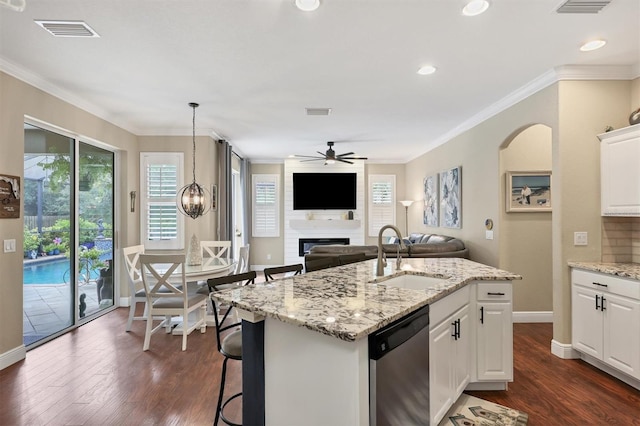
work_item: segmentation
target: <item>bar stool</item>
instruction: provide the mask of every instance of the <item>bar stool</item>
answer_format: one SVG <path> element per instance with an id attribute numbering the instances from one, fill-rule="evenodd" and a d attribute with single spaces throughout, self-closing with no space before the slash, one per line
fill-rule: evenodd
<path id="1" fill-rule="evenodd" d="M 218 424 L 219 419 L 231 426 L 243 426 L 240 424 L 232 422 L 225 417 L 223 413 L 224 409 L 228 403 L 237 398 L 242 396 L 242 392 L 236 393 L 224 401 L 224 392 L 226 376 L 227 363 L 229 359 L 242 361 L 242 332 L 240 322 L 224 325 L 227 320 L 232 309 L 230 305 L 221 320 L 219 319 L 218 308 L 214 299 L 212 299 L 216 329 L 217 345 L 218 351 L 225 357 L 222 366 L 220 388 L 215 417 L 214 426 Z M 226 290 L 235 286 L 251 284 L 255 282 L 256 274 L 255 270 L 246 273 L 230 275 L 214 278 L 207 280 L 207 284 L 211 293 Z M 231 329 L 236 329 L 227 333 L 224 332 Z"/>

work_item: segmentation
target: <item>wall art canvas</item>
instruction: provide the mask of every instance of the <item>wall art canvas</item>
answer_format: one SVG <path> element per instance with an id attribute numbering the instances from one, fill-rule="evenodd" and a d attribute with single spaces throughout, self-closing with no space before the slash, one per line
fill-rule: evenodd
<path id="1" fill-rule="evenodd" d="M 8 175 L 0 175 L 0 218 L 20 218 L 20 177 Z"/>
<path id="2" fill-rule="evenodd" d="M 551 196 L 551 171 L 510 171 L 506 173 L 506 212 L 550 212 L 552 209 Z"/>
<path id="3" fill-rule="evenodd" d="M 437 227 L 439 224 L 438 217 L 439 219 L 438 188 L 438 174 L 433 174 L 435 175 L 425 177 L 423 182 L 424 194 L 424 200 L 423 223 L 428 226 Z"/>
<path id="4" fill-rule="evenodd" d="M 440 173 L 440 226 L 450 228 L 461 228 L 461 167 L 456 167 Z"/>

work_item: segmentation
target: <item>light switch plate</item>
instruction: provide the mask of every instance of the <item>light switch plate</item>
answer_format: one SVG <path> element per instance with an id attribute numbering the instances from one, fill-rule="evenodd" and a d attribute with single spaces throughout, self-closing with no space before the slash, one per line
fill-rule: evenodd
<path id="1" fill-rule="evenodd" d="M 588 245 L 588 233 L 586 232 L 574 232 L 574 246 L 584 246 Z"/>
<path id="2" fill-rule="evenodd" d="M 487 240 L 493 240 L 493 231 L 491 230 L 487 230 L 486 229 L 485 234 L 486 232 L 485 237 Z"/>
<path id="3" fill-rule="evenodd" d="M 4 240 L 4 251 L 5 253 L 14 252 L 16 251 L 16 240 L 14 239 L 7 239 L 9 240 Z"/>

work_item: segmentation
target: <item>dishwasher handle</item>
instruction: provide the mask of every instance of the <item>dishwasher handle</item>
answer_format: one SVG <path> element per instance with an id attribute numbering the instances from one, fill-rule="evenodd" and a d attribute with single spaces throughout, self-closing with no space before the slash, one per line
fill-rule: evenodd
<path id="1" fill-rule="evenodd" d="M 410 339 L 423 329 L 429 325 L 429 307 L 428 305 L 420 309 L 369 335 L 369 358 L 373 360 L 377 360 L 389 353 L 394 349 Z"/>

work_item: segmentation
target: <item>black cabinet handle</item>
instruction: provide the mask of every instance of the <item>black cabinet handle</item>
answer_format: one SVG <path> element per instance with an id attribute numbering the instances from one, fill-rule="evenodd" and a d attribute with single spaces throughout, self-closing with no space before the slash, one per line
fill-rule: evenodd
<path id="1" fill-rule="evenodd" d="M 481 315 L 480 318 L 481 324 L 485 323 L 484 322 L 484 307 L 481 307 L 480 310 Z"/>
<path id="2" fill-rule="evenodd" d="M 605 303 L 606 300 L 604 296 L 601 296 L 601 311 L 602 311 L 606 310 Z"/>
<path id="3" fill-rule="evenodd" d="M 608 287 L 608 285 L 606 284 L 604 284 L 596 282 L 592 282 L 592 284 L 603 287 Z"/>
<path id="4" fill-rule="evenodd" d="M 459 319 L 455 322 L 457 322 L 457 333 L 456 331 L 457 336 L 456 340 L 459 339 L 460 339 L 460 319 Z"/>
<path id="5" fill-rule="evenodd" d="M 502 292 L 488 292 L 487 294 L 490 296 L 503 296 L 506 294 Z"/>
<path id="6" fill-rule="evenodd" d="M 599 301 L 600 296 L 596 294 L 595 305 L 596 310 L 600 310 Z"/>
<path id="7" fill-rule="evenodd" d="M 455 321 L 450 324 L 454 327 L 453 330 L 453 334 L 450 336 L 454 337 L 455 340 L 457 340 L 457 321 Z"/>

